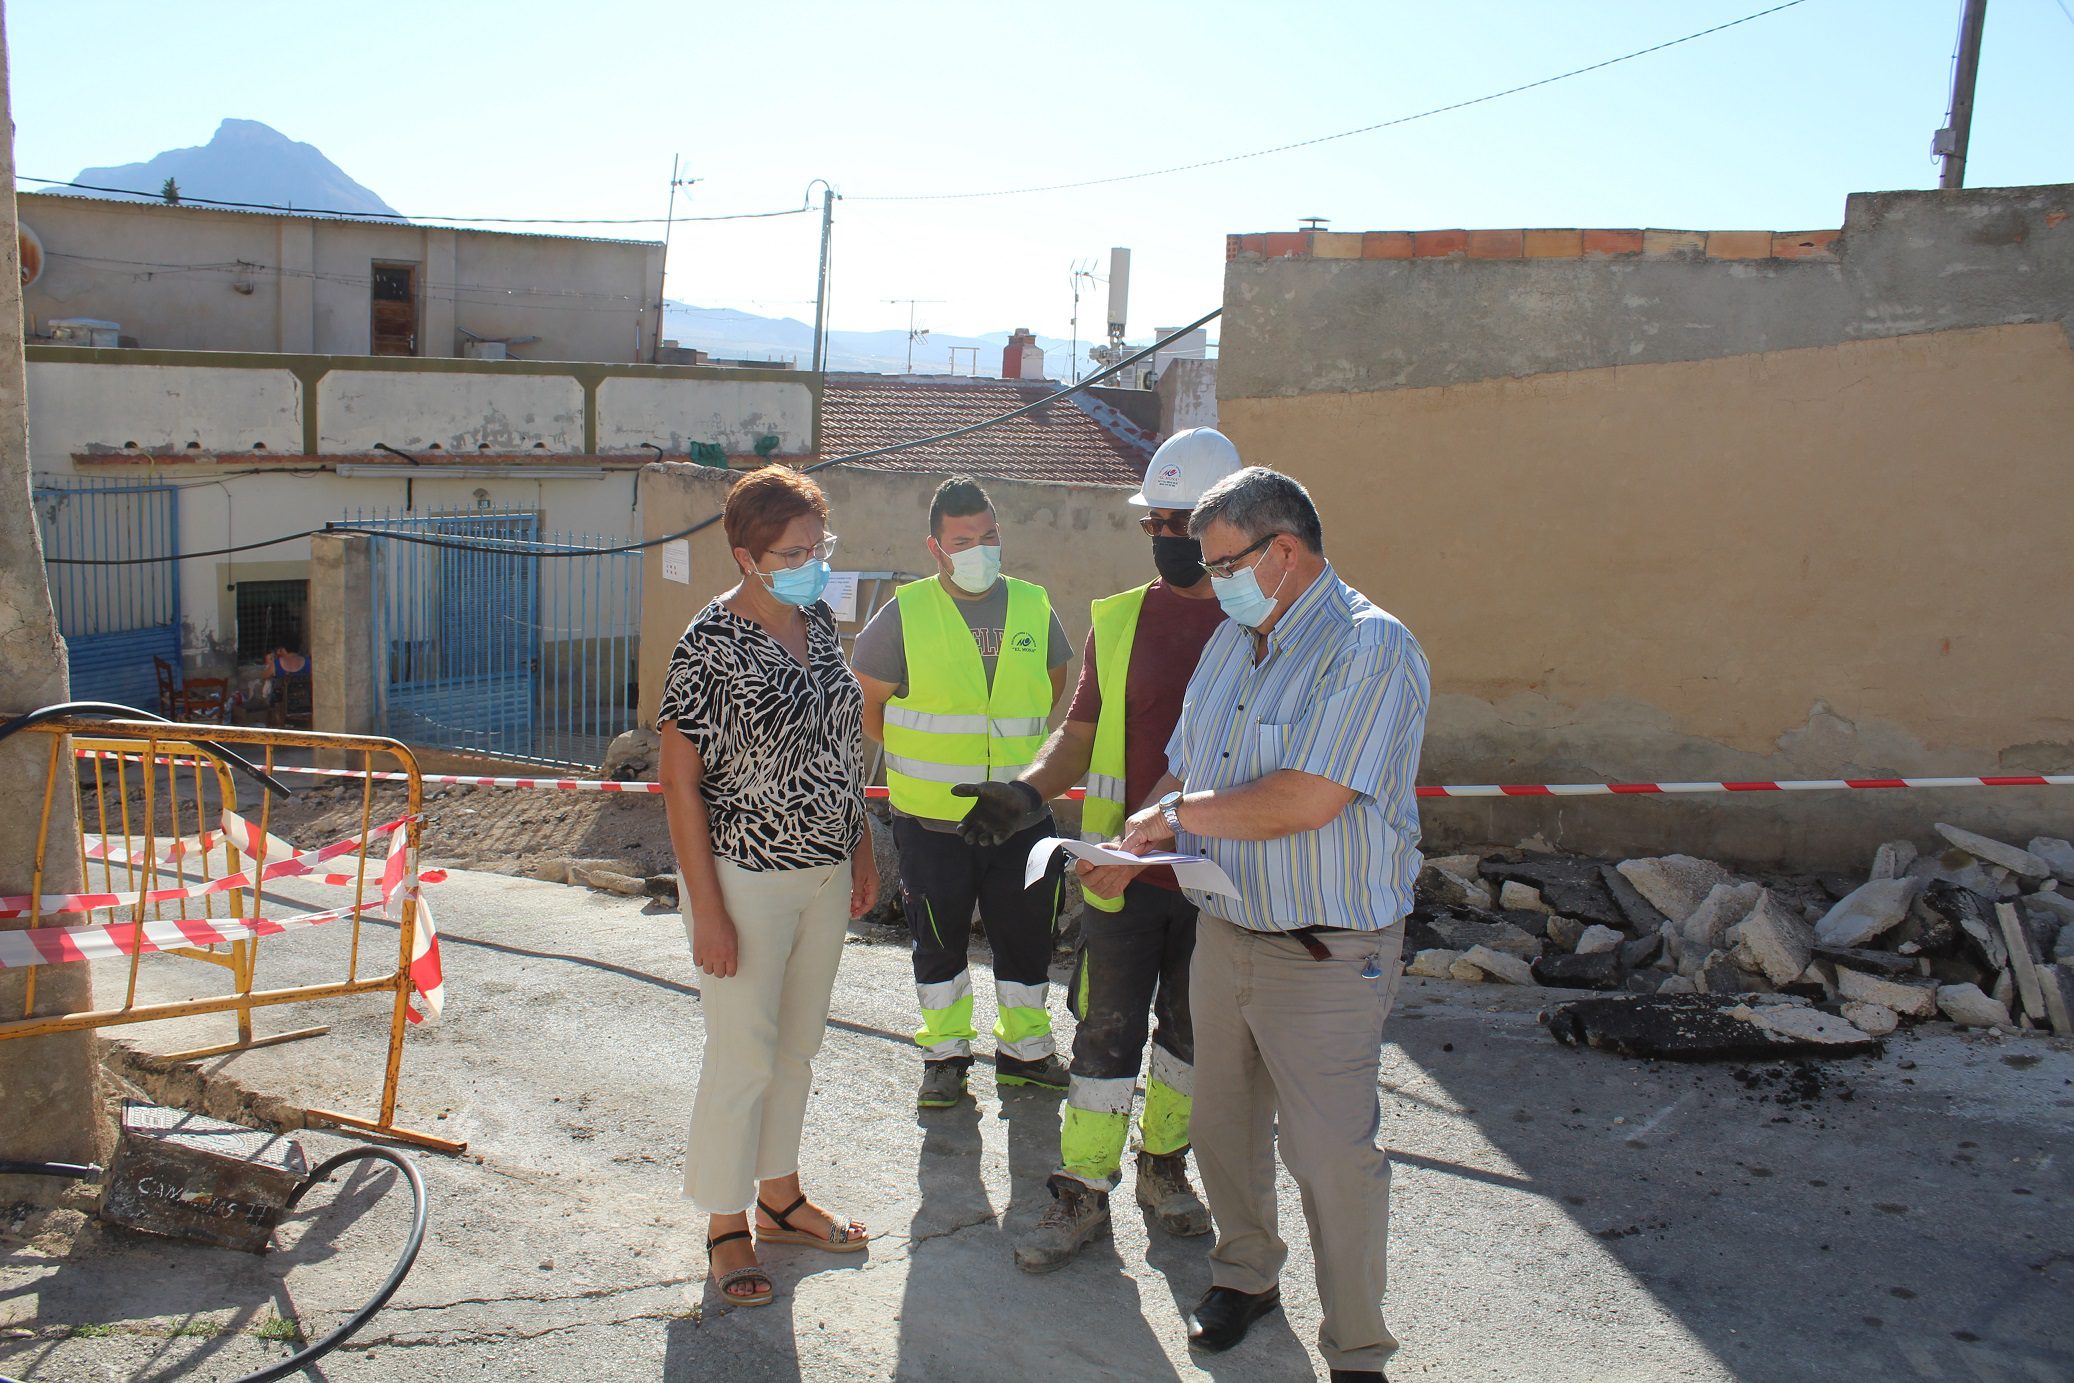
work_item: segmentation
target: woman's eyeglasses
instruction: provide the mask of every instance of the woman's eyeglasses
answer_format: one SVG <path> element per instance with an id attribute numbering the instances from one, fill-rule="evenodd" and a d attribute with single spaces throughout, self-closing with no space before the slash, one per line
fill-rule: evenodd
<path id="1" fill-rule="evenodd" d="M 811 560 L 827 561 L 837 547 L 838 539 L 835 534 L 829 534 L 818 543 L 810 547 L 798 547 L 769 550 L 767 555 L 778 558 L 786 569 L 797 569 Z"/>
<path id="2" fill-rule="evenodd" d="M 1152 537 L 1167 535 L 1184 538 L 1188 536 L 1189 511 L 1182 511 L 1170 516 L 1151 514 L 1140 517 L 1137 521 L 1142 531 Z"/>

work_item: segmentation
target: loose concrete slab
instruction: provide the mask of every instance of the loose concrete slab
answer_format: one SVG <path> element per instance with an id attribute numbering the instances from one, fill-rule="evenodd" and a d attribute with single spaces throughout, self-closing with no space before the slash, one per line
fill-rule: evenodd
<path id="1" fill-rule="evenodd" d="M 698 986 L 675 914 L 628 899 L 520 879 L 459 873 L 439 888 L 448 978 L 447 1018 L 410 1036 L 401 1113 L 405 1121 L 471 1140 L 467 1158 L 419 1157 L 432 1191 L 431 1238 L 397 1299 L 321 1371 L 341 1383 L 555 1379 L 694 1380 L 1308 1379 L 1321 1376 L 1313 1267 L 1294 1184 L 1279 1179 L 1287 1307 L 1229 1356 L 1191 1357 L 1180 1316 L 1208 1284 L 1207 1242 L 1159 1236 L 1120 1194 L 1114 1238 L 1043 1279 L 1013 1269 L 1008 1236 L 1038 1210 L 1057 1151 L 1058 1101 L 976 1083 L 979 1102 L 930 1116 L 913 1111 L 912 991 L 905 949 L 861 933 L 846 952 L 802 1152 L 807 1185 L 884 1236 L 856 1260 L 773 1249 L 774 1306 L 734 1310 L 704 1288 L 699 1218 L 675 1195 L 701 1037 Z M 2074 1344 L 2060 1327 L 2074 1272 L 2062 1249 L 2074 1169 L 2063 1154 L 2074 1097 L 2074 1044 L 2037 1035 L 2004 1039 L 1935 1027 L 1896 1034 L 1884 1056 L 1811 1065 L 1684 1066 L 1562 1049 L 1534 1019 L 1550 992 L 1407 978 L 1385 1036 L 1382 1137 L 1394 1151 L 1389 1321 L 1405 1343 L 1391 1377 L 1429 1380 L 1825 1380 L 1841 1377 L 2064 1377 L 2074 1372 Z M 318 1333 L 358 1304 L 388 1267 L 404 1223 L 388 1173 L 365 1173 L 314 1195 L 267 1258 L 142 1241 L 0 1213 L 0 1373 L 57 1380 L 172 1376 L 213 1383 L 282 1358 L 284 1322 Z M 317 1103 L 364 1108 L 377 1089 L 384 1017 L 368 999 L 263 1013 L 262 1034 L 329 1020 L 331 1036 L 202 1062 L 208 1079 Z M 262 952 L 263 975 L 284 984 L 328 972 L 327 939 L 311 931 Z M 225 1020 L 155 1024 L 121 1036 L 158 1051 L 224 1037 Z M 203 968 L 163 957 L 143 968 L 156 994 L 178 990 Z M 299 1135 L 318 1159 L 348 1143 L 315 1130 Z M 976 989 L 992 987 L 979 949 Z"/>

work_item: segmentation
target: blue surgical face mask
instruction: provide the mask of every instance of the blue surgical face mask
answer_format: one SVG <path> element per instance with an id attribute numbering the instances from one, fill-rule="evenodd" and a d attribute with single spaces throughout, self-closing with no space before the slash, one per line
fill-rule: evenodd
<path id="1" fill-rule="evenodd" d="M 827 561 L 813 559 L 797 567 L 771 572 L 758 571 L 758 575 L 772 595 L 782 603 L 793 606 L 807 606 L 819 599 L 829 583 L 832 569 Z"/>
<path id="2" fill-rule="evenodd" d="M 1244 569 L 1228 577 L 1211 576 L 1213 591 L 1224 613 L 1236 623 L 1250 629 L 1256 629 L 1274 614 L 1278 594 L 1289 572 L 1285 570 L 1273 593 L 1262 592 L 1256 573 L 1257 567 Z"/>
<path id="3" fill-rule="evenodd" d="M 979 545 L 954 553 L 945 554 L 952 566 L 951 580 L 963 590 L 974 595 L 983 594 L 992 588 L 1001 571 L 1001 546 L 996 545 Z"/>

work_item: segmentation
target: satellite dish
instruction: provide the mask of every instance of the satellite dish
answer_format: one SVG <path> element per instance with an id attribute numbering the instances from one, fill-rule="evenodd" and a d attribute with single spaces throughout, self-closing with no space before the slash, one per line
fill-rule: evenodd
<path id="1" fill-rule="evenodd" d="M 35 231 L 27 223 L 18 223 L 18 246 L 20 265 L 21 285 L 25 288 L 35 283 L 43 273 L 45 255 L 42 243 Z"/>

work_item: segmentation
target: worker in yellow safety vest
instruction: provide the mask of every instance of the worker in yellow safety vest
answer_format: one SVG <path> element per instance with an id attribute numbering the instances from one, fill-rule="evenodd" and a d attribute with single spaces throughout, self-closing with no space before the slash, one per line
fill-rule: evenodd
<path id="1" fill-rule="evenodd" d="M 950 1108 L 964 1099 L 975 1031 L 967 950 L 976 906 L 994 958 L 996 1081 L 1063 1092 L 1069 1079 L 1055 1052 L 1047 1006 L 1048 971 L 1064 873 L 1056 859 L 1035 884 L 1025 885 L 1025 864 L 1035 842 L 1056 833 L 1048 809 L 1033 813 L 1022 827 L 984 845 L 967 844 L 958 831 L 974 800 L 959 784 L 1012 781 L 1028 767 L 1045 741 L 1050 712 L 1063 689 L 1071 646 L 1042 586 L 1001 575 L 1002 537 L 990 498 L 971 477 L 952 476 L 931 500 L 928 547 L 938 574 L 902 586 L 857 636 L 852 664 L 865 693 L 864 732 L 884 746 L 904 909 L 910 929 L 924 1068 L 916 1104 L 923 1109 Z"/>
<path id="2" fill-rule="evenodd" d="M 1158 1020 L 1139 1131 L 1135 1197 L 1168 1233 L 1199 1236 L 1210 1229 L 1210 1216 L 1187 1178 L 1193 1049 L 1188 990 L 1197 915 L 1168 868 L 1148 869 L 1113 899 L 1083 890 L 1085 906 L 1070 998 L 1077 1024 L 1052 1204 L 1014 1246 L 1017 1265 L 1035 1273 L 1062 1267 L 1109 1222 L 1108 1193 L 1118 1184 L 1150 1016 Z M 1156 451 L 1134 504 L 1147 510 L 1138 522 L 1151 539 L 1157 581 L 1096 601 L 1078 686 L 1064 723 L 1017 781 L 967 784 L 978 800 L 964 824 L 966 838 L 983 845 L 1021 831 L 1055 797 L 1086 775 L 1082 838 L 1113 841 L 1167 771 L 1166 748 L 1180 715 L 1184 690 L 1208 639 L 1224 618 L 1201 564 L 1201 548 L 1186 532 L 1195 499 L 1242 466 L 1235 447 L 1214 428 L 1178 432 Z"/>

